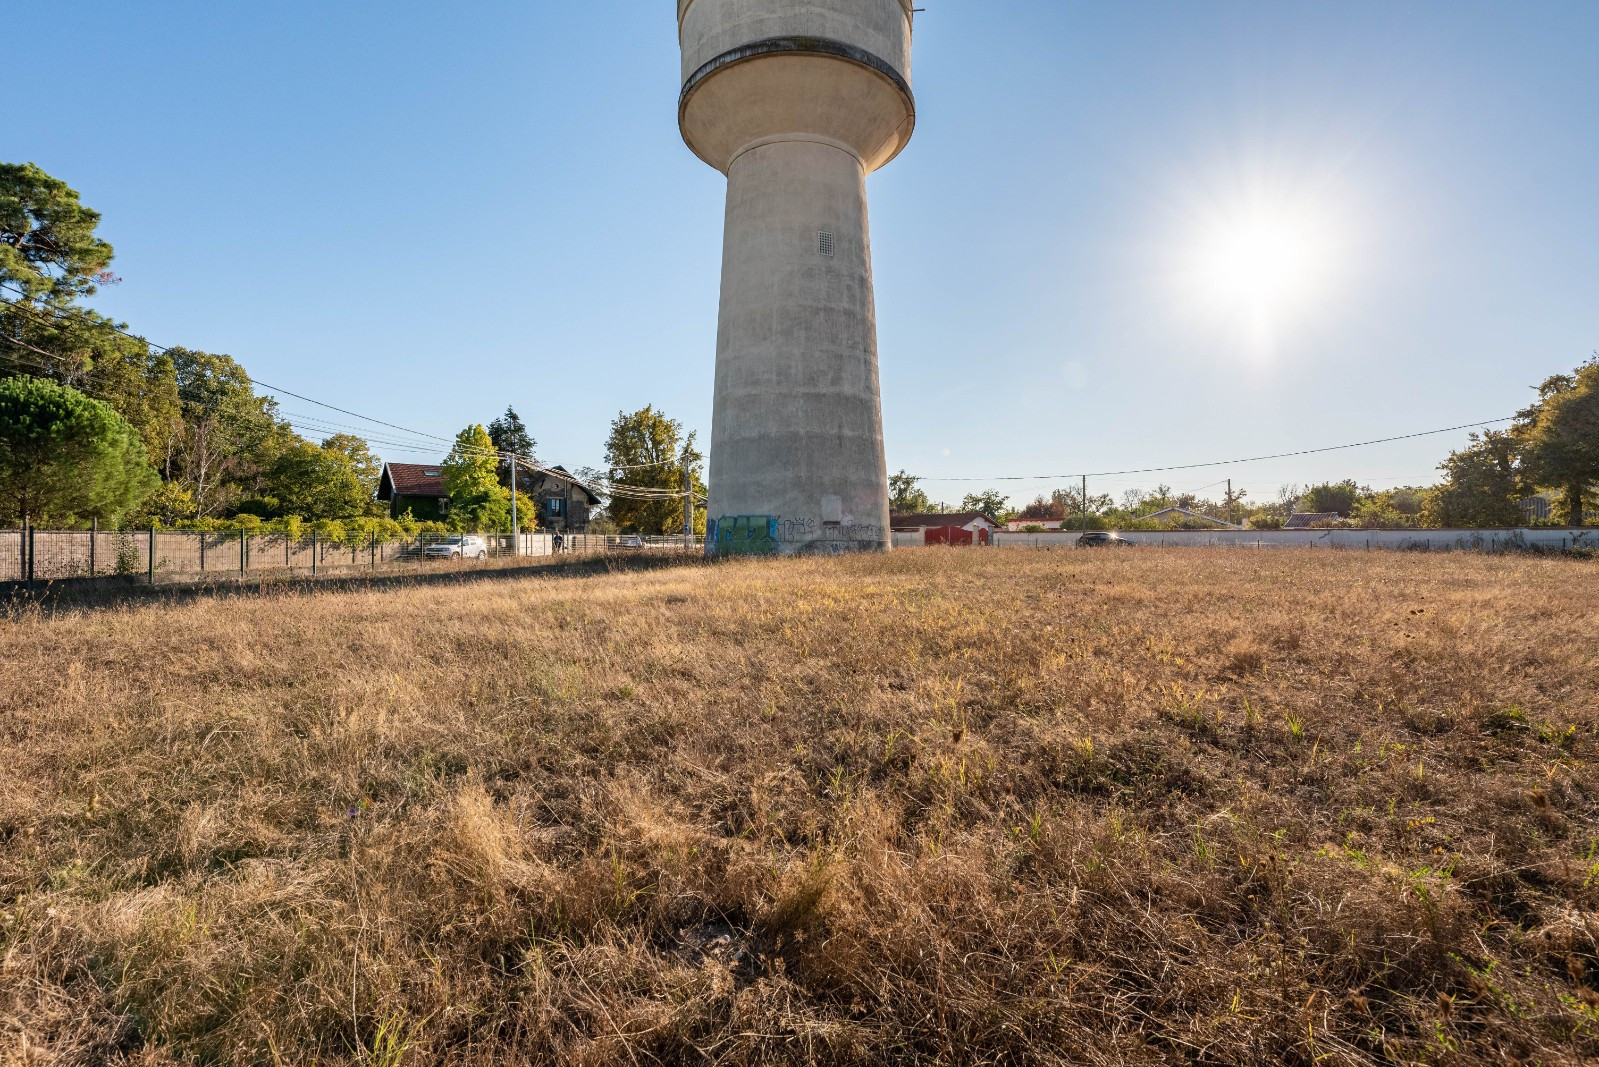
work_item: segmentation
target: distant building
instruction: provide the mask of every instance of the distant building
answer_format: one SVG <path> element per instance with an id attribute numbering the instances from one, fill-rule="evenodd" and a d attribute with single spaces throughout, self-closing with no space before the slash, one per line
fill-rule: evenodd
<path id="1" fill-rule="evenodd" d="M 1518 501 L 1525 522 L 1546 522 L 1553 518 L 1555 504 L 1559 498 L 1555 492 L 1545 491 Z M 1584 507 L 1584 524 L 1592 524 L 1599 520 L 1599 509 Z"/>
<path id="2" fill-rule="evenodd" d="M 402 463 L 384 463 L 376 498 L 388 503 L 390 518 L 397 519 L 408 510 L 419 521 L 441 521 L 448 516 L 449 496 L 443 486 L 441 465 Z"/>
<path id="3" fill-rule="evenodd" d="M 1335 522 L 1340 520 L 1344 517 L 1336 512 L 1324 512 L 1322 513 L 1296 513 L 1290 516 L 1283 525 L 1283 529 L 1309 529 L 1321 523 Z"/>
<path id="4" fill-rule="evenodd" d="M 519 490 L 527 490 L 536 509 L 539 528 L 553 532 L 586 533 L 593 513 L 603 502 L 594 491 L 559 465 L 524 475 L 519 482 Z"/>
<path id="5" fill-rule="evenodd" d="M 1552 502 L 1547 494 L 1539 494 L 1519 501 L 1524 520 L 1530 522 L 1545 521 L 1549 520 L 1552 514 Z"/>
<path id="6" fill-rule="evenodd" d="M 1138 517 L 1143 520 L 1171 522 L 1177 521 L 1181 518 L 1188 518 L 1212 524 L 1218 528 L 1233 529 L 1242 529 L 1243 527 L 1185 507 L 1172 506 Z"/>
<path id="7" fill-rule="evenodd" d="M 1027 519 L 1019 518 L 1008 521 L 1005 525 L 1006 530 L 1012 532 L 1019 532 L 1025 527 L 1036 526 L 1048 531 L 1058 531 L 1062 529 L 1066 519 L 1036 518 Z"/>
<path id="8" fill-rule="evenodd" d="M 520 472 L 518 477 L 519 507 L 532 509 L 541 530 L 582 533 L 587 531 L 593 513 L 603 502 L 595 492 L 560 466 Z M 442 464 L 385 463 L 376 497 L 389 504 L 390 517 L 397 519 L 408 510 L 419 521 L 442 521 L 448 518 L 450 499 L 443 483 Z"/>
<path id="9" fill-rule="evenodd" d="M 999 522 L 979 510 L 955 513 L 919 513 L 890 516 L 891 530 L 896 533 L 922 533 L 925 544 L 989 544 L 993 532 L 1001 528 Z"/>

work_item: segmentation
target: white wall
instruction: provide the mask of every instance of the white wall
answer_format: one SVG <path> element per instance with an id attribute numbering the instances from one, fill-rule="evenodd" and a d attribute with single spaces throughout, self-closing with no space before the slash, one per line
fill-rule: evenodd
<path id="1" fill-rule="evenodd" d="M 524 533 L 519 535 L 520 547 L 519 554 L 523 556 L 544 556 L 553 554 L 553 539 L 551 534 Z M 507 549 L 509 549 L 509 536 L 505 540 Z"/>
<path id="2" fill-rule="evenodd" d="M 1599 528 L 1547 528 L 1392 530 L 1309 530 L 1121 531 L 1121 536 L 1138 544 L 1198 547 L 1319 547 L 1353 549 L 1410 549 L 1414 550 L 1493 549 L 1535 544 L 1555 548 L 1582 546 L 1599 548 Z M 1073 547 L 1079 534 L 1075 531 L 1035 534 L 1000 532 L 992 535 L 995 547 Z"/>

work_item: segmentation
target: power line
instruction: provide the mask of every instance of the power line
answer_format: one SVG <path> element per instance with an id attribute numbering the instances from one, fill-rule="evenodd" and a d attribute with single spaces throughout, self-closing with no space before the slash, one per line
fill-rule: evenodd
<path id="1" fill-rule="evenodd" d="M 1236 459 L 1113 471 L 1032 476 L 952 477 L 926 477 L 919 480 L 931 482 L 952 482 L 1048 481 L 1157 473 L 1250 463 L 1276 459 L 1290 458 L 1369 446 L 1494 425 L 1515 420 L 1516 415 L 1479 421 L 1444 428 L 1351 443 Z"/>
<path id="2" fill-rule="evenodd" d="M 287 421 L 324 433 L 355 429 L 369 442 L 389 450 L 436 454 L 439 448 L 426 442 L 449 444 L 453 453 L 502 459 L 513 456 L 534 471 L 570 481 L 607 494 L 635 499 L 672 500 L 683 498 L 683 492 L 617 483 L 610 479 L 585 481 L 571 474 L 540 465 L 532 458 L 501 451 L 459 447 L 452 439 L 423 432 L 323 402 L 254 377 L 246 371 L 245 376 L 250 384 L 373 424 L 397 430 L 419 440 L 405 442 L 373 436 L 363 428 L 283 413 Z M 0 302 L 54 329 L 57 323 L 71 321 L 66 313 L 51 311 L 42 313 L 31 305 L 0 297 Z M 169 353 L 171 349 L 139 336 L 108 321 L 102 324 L 121 335 L 137 341 L 163 353 Z M 11 338 L 4 339 L 51 359 L 67 358 Z M 617 470 L 640 469 L 672 462 L 664 460 L 653 463 L 613 467 Z M 79 375 L 85 380 L 105 381 L 95 378 L 93 368 Z M 31 367 L 48 371 L 55 368 L 28 362 Z M 0 280 L 0 286 L 27 294 Z M 45 321 L 45 313 L 54 321 Z"/>
<path id="3" fill-rule="evenodd" d="M 450 444 L 450 453 L 519 461 L 533 471 L 570 481 L 591 491 L 630 499 L 651 500 L 677 500 L 689 495 L 701 501 L 704 497 L 670 489 L 630 485 L 606 478 L 589 480 L 539 464 L 531 457 L 495 450 L 461 446 L 450 438 L 430 434 L 323 402 L 254 377 L 245 371 L 245 378 L 252 387 L 258 386 L 271 393 L 281 394 L 373 424 L 398 430 L 417 440 L 403 441 L 371 435 L 367 429 L 295 413 L 280 412 L 286 422 L 324 434 L 355 430 L 370 444 L 376 444 L 386 450 L 438 455 L 438 444 Z M 41 312 L 31 305 L 0 297 L 0 302 L 53 329 L 71 319 L 66 313 L 54 311 Z M 100 325 L 165 354 L 172 350 L 106 321 Z M 51 360 L 67 360 L 64 355 L 47 351 L 14 338 L 0 336 L 1 339 Z M 92 367 L 76 375 L 81 380 L 101 385 L 107 384 L 98 368 Z M 64 368 L 16 358 L 16 364 L 51 373 Z M 613 470 L 642 469 L 674 462 L 670 459 L 648 463 L 607 468 Z M 203 407 L 217 406 L 186 395 L 184 386 L 177 386 L 179 398 Z M 0 285 L 26 296 L 26 292 L 0 280 Z"/>
<path id="4" fill-rule="evenodd" d="M 626 465 L 608 465 L 607 470 L 633 470 L 661 466 L 676 462 L 676 457 L 670 457 L 665 459 L 640 464 Z"/>
<path id="5" fill-rule="evenodd" d="M 505 451 L 456 446 L 451 449 L 453 454 L 500 459 L 513 459 L 535 473 L 543 473 L 608 495 L 650 500 L 678 500 L 684 495 L 681 491 L 662 487 L 637 486 L 608 479 L 588 479 L 538 463 L 533 458 Z M 386 450 L 437 456 L 438 448 L 425 442 L 402 441 L 366 435 L 363 439 Z M 284 412 L 291 424 L 318 433 L 333 433 L 341 429 L 355 428 L 296 413 Z"/>
<path id="6" fill-rule="evenodd" d="M 309 397 L 265 381 L 245 372 L 247 379 L 255 386 L 259 386 L 272 393 L 278 393 L 368 422 L 424 438 L 448 443 L 449 438 L 414 430 L 407 427 L 371 417 Z M 140 342 L 165 354 L 171 351 L 171 347 L 158 344 L 124 329 L 107 320 L 103 325 L 121 335 Z M 11 300 L 0 298 L 0 302 L 32 316 L 38 321 L 39 311 L 30 305 Z M 25 296 L 27 292 L 0 280 L 0 286 Z M 68 315 L 50 310 L 49 315 L 58 321 L 68 321 Z"/>
<path id="7" fill-rule="evenodd" d="M 1161 473 L 1299 457 L 1370 446 L 1483 427 L 1515 420 L 1514 415 L 1432 430 L 1330 446 L 1235 459 L 1112 471 L 1025 476 L 928 476 L 918 480 L 929 482 L 977 482 L 1052 481 Z M 450 443 L 453 451 L 507 458 L 513 453 L 460 448 L 448 438 L 415 430 L 317 400 L 246 374 L 247 380 L 274 393 L 279 393 L 376 425 L 385 426 L 426 441 Z M 516 456 L 534 470 L 575 481 L 606 493 L 640 499 L 677 499 L 685 494 L 669 490 L 630 485 L 607 478 L 583 481 L 568 473 L 540 466 L 529 457 Z M 290 420 L 324 433 L 331 428 L 361 432 L 369 442 L 391 449 L 414 452 L 436 452 L 437 448 L 417 442 L 402 442 L 369 436 L 363 428 L 334 423 L 318 426 L 306 418 L 284 413 Z M 109 323 L 105 323 L 111 330 L 165 353 L 171 350 Z M 634 470 L 667 465 L 676 461 L 672 458 L 640 464 L 610 466 L 608 470 Z M 66 358 L 6 336 L 6 342 L 54 360 Z M 0 302 L 42 321 L 33 307 L 0 297 Z M 22 364 L 49 371 L 54 368 L 18 360 Z M 65 314 L 50 312 L 57 321 L 65 321 Z M 92 381 L 93 369 L 79 376 Z"/>

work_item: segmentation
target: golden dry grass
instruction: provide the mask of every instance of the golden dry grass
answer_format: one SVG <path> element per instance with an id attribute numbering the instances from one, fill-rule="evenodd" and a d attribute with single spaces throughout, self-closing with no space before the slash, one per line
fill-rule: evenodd
<path id="1" fill-rule="evenodd" d="M 1599 567 L 1573 560 L 1177 549 L 1119 553 L 925 550 L 872 558 L 696 565 L 634 573 L 159 603 L 0 621 L 0 1064 L 471 1064 L 1592 1062 L 1599 1053 L 1599 772 L 1595 765 L 1599 683 Z"/>

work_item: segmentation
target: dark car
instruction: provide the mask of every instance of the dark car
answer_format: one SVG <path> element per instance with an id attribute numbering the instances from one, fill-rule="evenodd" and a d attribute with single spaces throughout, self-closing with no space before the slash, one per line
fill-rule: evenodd
<path id="1" fill-rule="evenodd" d="M 1107 531 L 1091 531 L 1080 535 L 1076 542 L 1078 547 L 1098 547 L 1102 546 L 1123 547 L 1132 547 L 1137 543 L 1123 537 L 1118 533 Z"/>

